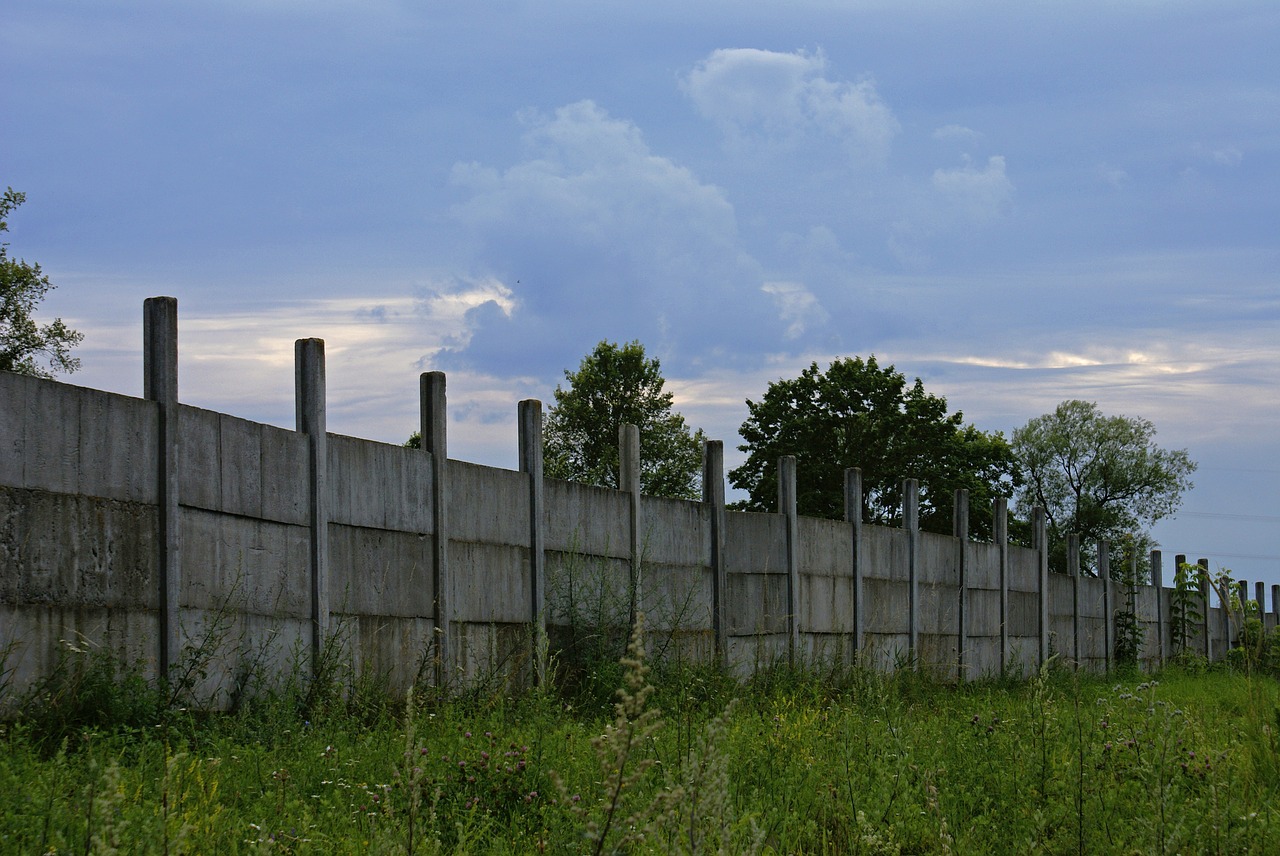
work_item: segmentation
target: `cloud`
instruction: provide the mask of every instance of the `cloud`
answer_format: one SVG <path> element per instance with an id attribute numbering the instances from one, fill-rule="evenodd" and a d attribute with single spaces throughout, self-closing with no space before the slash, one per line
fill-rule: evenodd
<path id="1" fill-rule="evenodd" d="M 855 82 L 829 79 L 823 75 L 827 64 L 824 54 L 800 51 L 792 53 L 747 48 L 717 49 L 697 64 L 681 83 L 702 116 L 716 123 L 735 143 L 744 141 L 789 147 L 810 136 L 838 139 L 857 158 L 878 163 L 886 159 L 893 139 L 900 129 L 899 123 L 877 92 L 873 81 L 866 79 Z"/>
<path id="2" fill-rule="evenodd" d="M 935 140 L 942 142 L 958 142 L 962 144 L 969 145 L 979 142 L 983 137 L 982 133 L 962 125 L 954 124 L 949 124 L 936 129 L 932 135 Z"/>
<path id="3" fill-rule="evenodd" d="M 776 305 L 779 318 L 787 324 L 784 335 L 787 340 L 796 339 L 806 332 L 807 326 L 824 324 L 830 316 L 812 292 L 800 283 L 790 282 L 770 282 L 762 285 L 761 290 L 772 297 Z"/>
<path id="4" fill-rule="evenodd" d="M 935 190 L 951 203 L 953 208 L 972 221 L 981 222 L 995 218 L 1004 212 L 1011 204 L 1015 187 L 1006 174 L 1005 157 L 997 155 L 989 157 L 986 166 L 980 169 L 969 163 L 967 157 L 965 166 L 954 169 L 936 169 L 932 177 L 932 184 Z"/>
<path id="5" fill-rule="evenodd" d="M 452 215 L 477 242 L 476 263 L 510 289 L 511 313 L 471 316 L 475 335 L 451 357 L 458 365 L 535 365 L 550 373 L 573 364 L 600 339 L 638 340 L 666 357 L 695 356 L 703 350 L 781 332 L 759 290 L 764 274 L 741 245 L 735 211 L 720 188 L 701 182 L 691 171 L 653 152 L 634 123 L 613 117 L 590 100 L 561 107 L 552 115 L 524 114 L 526 158 L 505 170 L 472 163 L 455 165 L 451 182 L 466 197 L 452 208 Z"/>
<path id="6" fill-rule="evenodd" d="M 1197 157 L 1208 161 L 1218 166 L 1231 167 L 1239 167 L 1243 161 L 1243 153 L 1238 147 L 1231 145 L 1214 147 L 1198 144 L 1193 147 L 1193 152 Z"/>

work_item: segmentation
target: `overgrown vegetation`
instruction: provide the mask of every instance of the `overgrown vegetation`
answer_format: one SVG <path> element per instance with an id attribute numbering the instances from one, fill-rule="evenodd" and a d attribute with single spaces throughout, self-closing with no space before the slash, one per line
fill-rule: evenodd
<path id="1" fill-rule="evenodd" d="M 43 853 L 283 852 L 288 853 L 741 853 L 1180 852 L 1259 853 L 1280 851 L 1280 686 L 1265 671 L 1266 644 L 1238 656 L 1240 667 L 1106 680 L 1050 665 L 1029 682 L 994 681 L 958 687 L 934 684 L 917 672 L 884 675 L 852 668 L 819 676 L 803 669 L 774 668 L 743 685 L 692 667 L 651 672 L 643 634 L 637 629 L 619 666 L 620 689 L 608 707 L 554 685 L 517 697 L 493 692 L 447 697 L 424 690 L 396 701 L 341 680 L 284 686 L 244 700 L 234 713 L 205 715 L 169 705 L 163 691 L 134 673 L 104 670 L 104 656 L 70 647 L 61 675 L 0 729 L 0 851 Z M 1253 645 L 1250 614 L 1244 612 L 1242 639 Z"/>

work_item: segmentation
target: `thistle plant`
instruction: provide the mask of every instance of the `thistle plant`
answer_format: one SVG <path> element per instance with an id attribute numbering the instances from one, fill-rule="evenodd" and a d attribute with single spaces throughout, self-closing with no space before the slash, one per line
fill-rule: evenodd
<path id="1" fill-rule="evenodd" d="M 645 661 L 644 614 L 638 612 L 626 654 L 620 661 L 624 671 L 623 686 L 618 690 L 613 723 L 591 741 L 600 769 L 600 801 L 593 804 L 569 793 L 562 781 L 556 780 L 562 798 L 584 829 L 584 835 L 594 855 L 618 852 L 641 842 L 659 827 L 671 825 L 676 805 L 683 795 L 683 788 L 664 789 L 645 802 L 637 793 L 656 760 L 645 756 L 646 748 L 651 745 L 662 724 L 660 711 L 647 705 L 655 689 L 648 681 L 649 667 Z"/>

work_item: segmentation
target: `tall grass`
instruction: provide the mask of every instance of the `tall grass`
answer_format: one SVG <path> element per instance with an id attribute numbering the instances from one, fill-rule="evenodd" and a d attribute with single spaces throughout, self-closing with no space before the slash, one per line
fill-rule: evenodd
<path id="1" fill-rule="evenodd" d="M 299 685 L 245 701 L 234 714 L 205 715 L 166 707 L 146 683 L 118 673 L 70 684 L 0 727 L 0 852 L 11 853 L 742 853 L 1280 853 L 1280 687 L 1273 678 L 1229 670 L 1103 679 L 1048 667 L 1029 681 L 946 686 L 913 672 L 883 675 L 851 668 L 837 675 L 779 668 L 741 686 L 719 674 L 687 666 L 649 671 L 642 635 L 635 635 L 619 667 L 620 690 L 608 707 L 552 687 L 523 696 L 373 698 L 375 691 Z"/>

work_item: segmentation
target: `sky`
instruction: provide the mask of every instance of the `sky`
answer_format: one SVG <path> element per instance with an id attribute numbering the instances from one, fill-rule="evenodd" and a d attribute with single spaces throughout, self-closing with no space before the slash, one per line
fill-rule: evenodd
<path id="1" fill-rule="evenodd" d="M 1103 412 L 1151 419 L 1162 447 L 1185 449 L 1200 465 L 1179 512 L 1152 530 L 1163 551 L 1201 557 L 1246 579 L 1280 583 L 1280 65 L 1280 3 L 1258 2 L 865 0 L 762 2 L 208 0 L 202 3 L 9 0 L 0 18 L 0 183 L 28 194 L 10 220 L 10 254 L 40 263 L 56 287 L 41 309 L 85 333 L 76 384 L 140 396 L 142 300 L 154 295 L 178 298 L 182 401 L 292 428 L 294 339 L 326 339 L 330 431 L 399 443 L 416 427 L 419 372 L 448 372 L 451 458 L 515 468 L 517 401 L 551 394 L 596 342 L 638 340 L 659 359 L 680 413 L 726 445 L 728 468 L 742 461 L 737 430 L 770 382 L 841 357 L 874 355 L 940 396 L 979 428 L 1007 434 L 1066 399 L 1095 401 Z"/>

